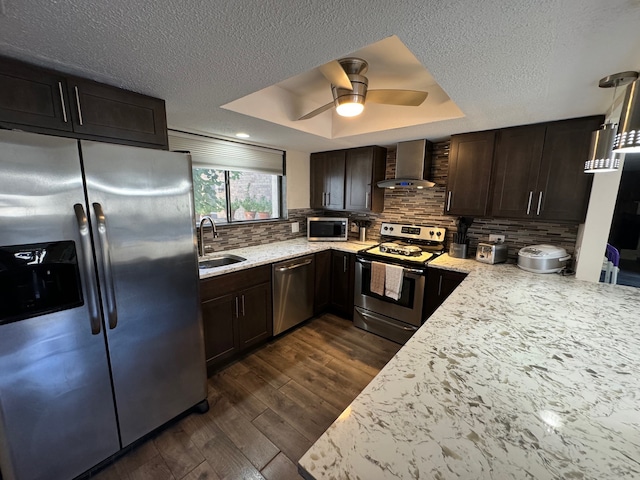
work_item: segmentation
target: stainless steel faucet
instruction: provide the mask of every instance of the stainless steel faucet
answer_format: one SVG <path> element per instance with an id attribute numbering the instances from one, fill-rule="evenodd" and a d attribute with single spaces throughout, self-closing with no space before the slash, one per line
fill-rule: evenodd
<path id="1" fill-rule="evenodd" d="M 203 233 L 205 221 L 209 221 L 212 227 L 213 239 L 218 238 L 218 234 L 216 225 L 213 219 L 209 216 L 205 216 L 200 219 L 199 236 L 199 243 L 198 247 L 199 251 L 198 252 L 199 256 L 204 256 L 205 252 L 204 236 Z"/>

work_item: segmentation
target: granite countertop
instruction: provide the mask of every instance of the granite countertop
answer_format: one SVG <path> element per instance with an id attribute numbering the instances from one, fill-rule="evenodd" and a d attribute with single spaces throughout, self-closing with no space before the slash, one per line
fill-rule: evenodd
<path id="1" fill-rule="evenodd" d="M 523 271 L 512 265 L 487 265 L 471 260 L 461 260 L 442 255 L 429 266 L 470 273 L 464 281 L 298 462 L 306 479 L 441 479 L 583 479 L 640 478 L 640 289 L 585 282 L 555 274 L 536 274 Z"/>
<path id="2" fill-rule="evenodd" d="M 375 242 L 357 242 L 353 241 L 343 242 L 309 242 L 304 236 L 296 239 L 262 245 L 222 251 L 208 254 L 200 259 L 201 261 L 209 259 L 222 254 L 232 254 L 246 258 L 246 260 L 238 263 L 225 266 L 199 270 L 200 279 L 203 279 L 245 269 L 286 260 L 308 254 L 330 249 L 353 253 L 369 246 L 375 245 Z"/>

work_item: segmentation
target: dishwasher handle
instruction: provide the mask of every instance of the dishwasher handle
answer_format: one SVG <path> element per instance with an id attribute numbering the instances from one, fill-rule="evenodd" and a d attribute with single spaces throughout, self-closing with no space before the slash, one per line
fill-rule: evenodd
<path id="1" fill-rule="evenodd" d="M 293 270 L 298 268 L 304 266 L 311 264 L 313 260 L 312 259 L 308 259 L 300 263 L 295 264 L 277 268 L 276 271 L 279 272 L 284 272 Z"/>

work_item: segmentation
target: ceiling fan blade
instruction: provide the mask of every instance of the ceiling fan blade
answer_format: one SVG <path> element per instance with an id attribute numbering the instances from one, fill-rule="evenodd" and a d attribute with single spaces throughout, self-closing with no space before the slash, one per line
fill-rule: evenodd
<path id="1" fill-rule="evenodd" d="M 350 80 L 347 74 L 343 68 L 338 61 L 334 60 L 319 67 L 320 71 L 327 80 L 332 84 L 345 89 L 352 90 L 353 88 Z"/>
<path id="2" fill-rule="evenodd" d="M 409 90 L 382 89 L 368 90 L 367 101 L 372 103 L 407 106 L 418 106 L 422 104 L 428 96 L 428 92 Z"/>
<path id="3" fill-rule="evenodd" d="M 334 102 L 331 102 L 327 104 L 314 110 L 299 118 L 297 119 L 300 120 L 304 120 L 312 118 L 334 107 Z"/>

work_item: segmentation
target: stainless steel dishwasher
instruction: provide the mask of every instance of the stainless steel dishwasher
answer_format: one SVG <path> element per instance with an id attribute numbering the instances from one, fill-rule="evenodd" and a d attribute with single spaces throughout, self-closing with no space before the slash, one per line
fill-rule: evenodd
<path id="1" fill-rule="evenodd" d="M 274 329 L 273 334 L 277 335 L 290 328 L 313 316 L 315 263 L 313 254 L 278 263 L 273 264 L 273 315 Z"/>

